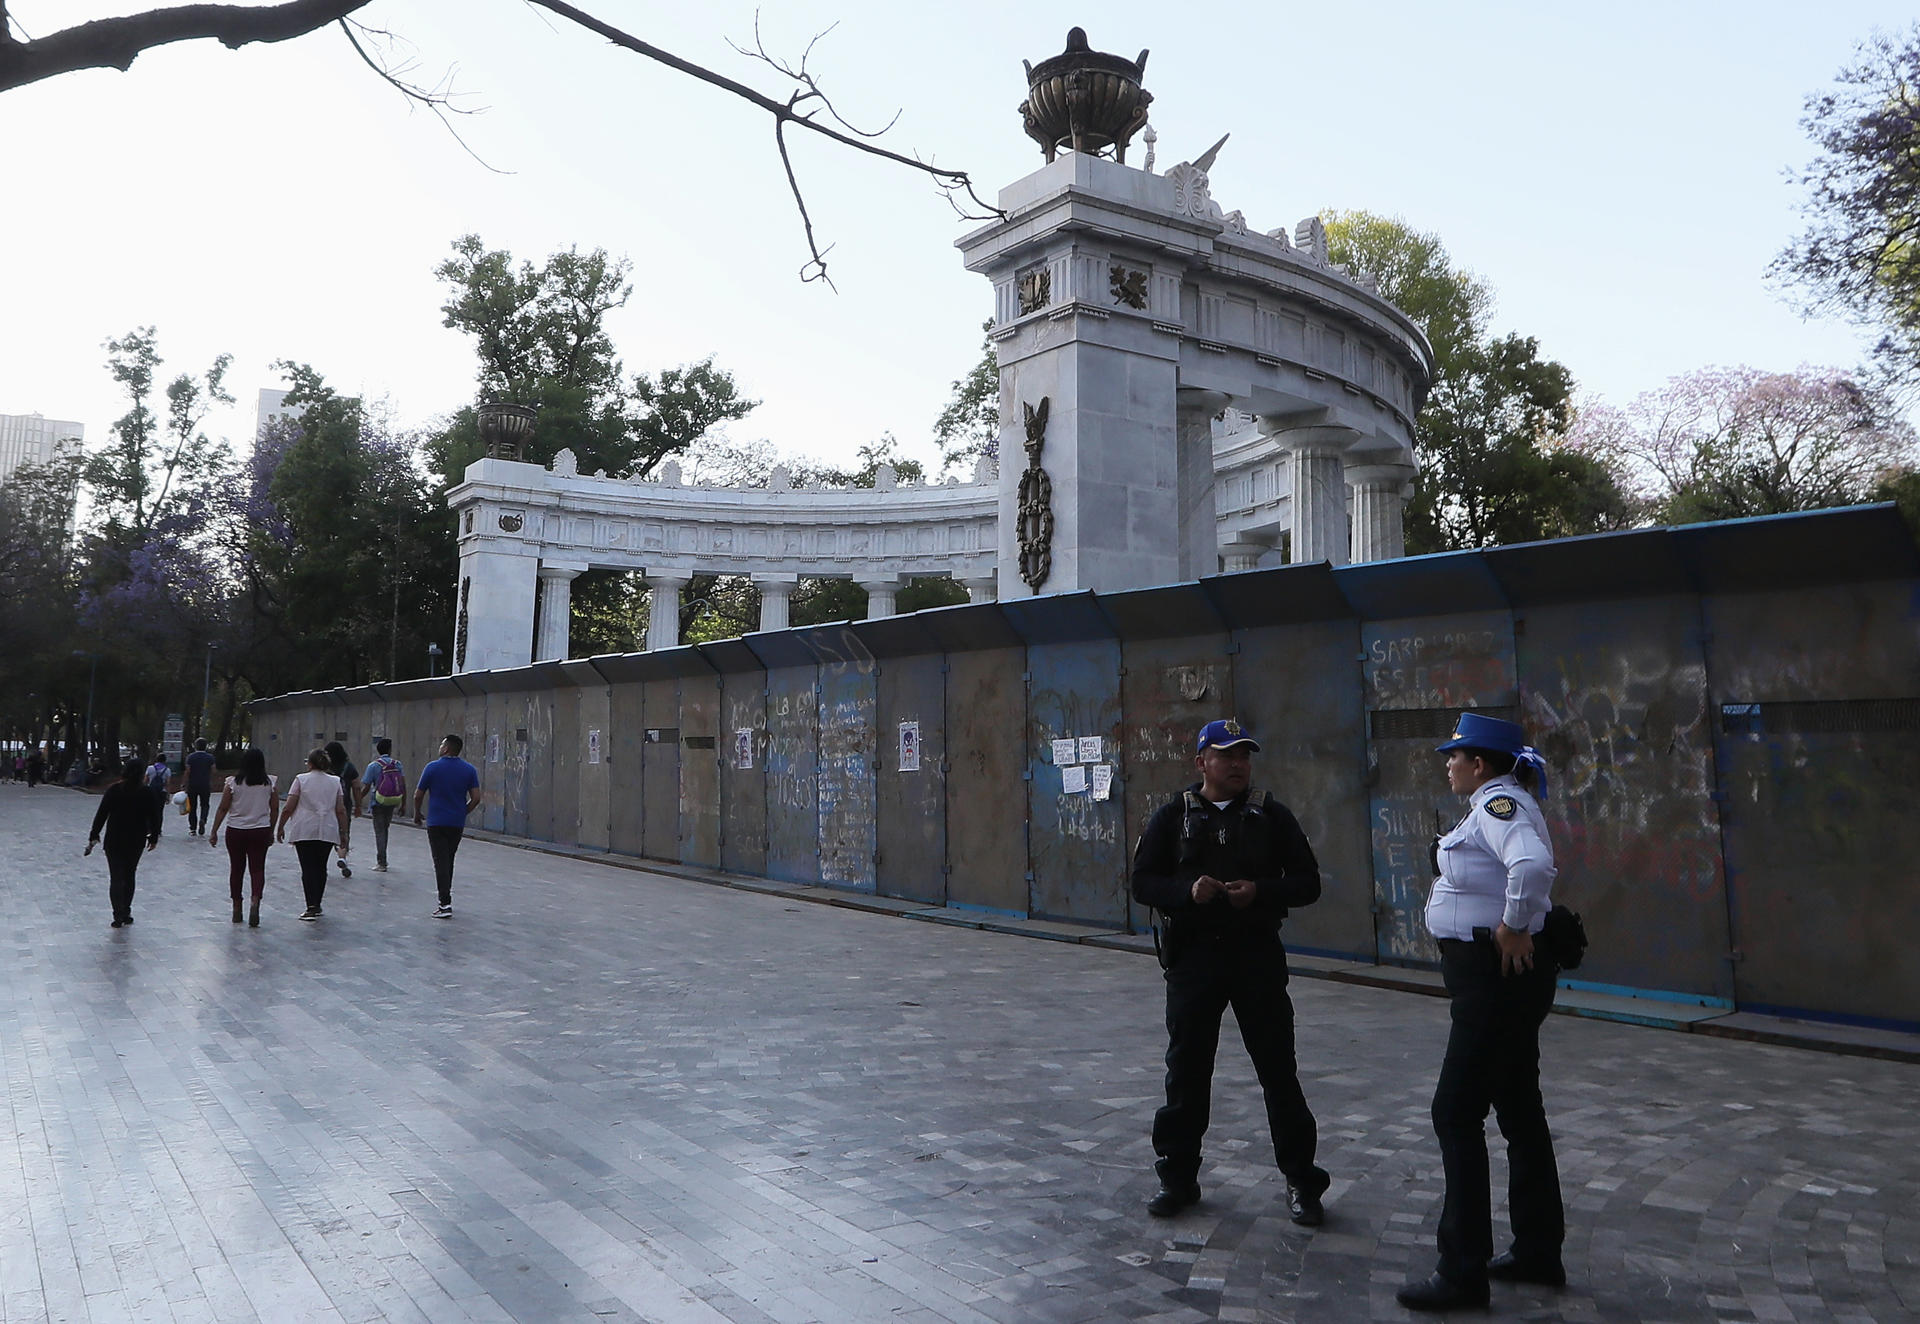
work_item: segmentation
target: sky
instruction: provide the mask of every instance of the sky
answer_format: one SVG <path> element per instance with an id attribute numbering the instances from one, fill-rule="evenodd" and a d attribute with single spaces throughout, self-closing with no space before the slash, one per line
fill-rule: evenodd
<path id="1" fill-rule="evenodd" d="M 285 385 L 273 361 L 310 363 L 338 389 L 383 401 L 401 426 L 426 427 L 475 396 L 472 346 L 440 321 L 445 291 L 431 273 L 463 233 L 535 261 L 571 245 L 630 258 L 635 292 L 608 327 L 630 372 L 714 357 L 761 406 L 730 435 L 835 462 L 888 432 L 928 459 L 934 419 L 978 354 L 991 288 L 964 269 L 953 242 L 969 230 L 922 174 L 795 135 L 794 161 L 838 292 L 797 279 L 807 254 L 764 113 L 516 0 L 375 0 L 360 19 L 395 35 L 422 82 L 451 81 L 466 147 L 368 71 L 336 28 L 275 46 L 184 43 L 144 53 L 127 72 L 88 70 L 0 96 L 0 411 L 81 420 L 93 446 L 127 407 L 104 368 L 104 341 L 156 325 L 166 379 L 230 352 L 236 406 L 209 419 L 213 435 L 249 439 L 257 390 Z M 885 143 L 970 173 L 985 198 L 1041 165 L 1019 124 L 1023 61 L 1056 55 L 1076 22 L 1097 48 L 1132 56 L 1145 47 L 1161 171 L 1232 133 L 1211 173 L 1213 197 L 1263 232 L 1330 209 L 1371 209 L 1432 232 L 1497 294 L 1492 328 L 1530 335 L 1572 371 L 1585 398 L 1619 403 L 1705 365 L 1856 365 L 1870 342 L 1844 321 L 1806 319 L 1766 267 L 1804 225 L 1792 172 L 1812 156 L 1801 122 L 1806 95 L 1824 88 L 1873 30 L 1904 30 L 1913 11 L 1865 0 L 1805 4 L 1267 3 L 1194 9 L 1126 0 L 909 6 L 872 0 L 795 0 L 762 5 L 759 31 L 771 52 L 793 60 L 820 31 L 809 64 L 846 118 L 865 128 L 900 114 Z M 787 90 L 780 75 L 729 47 L 754 41 L 754 5 L 586 0 L 602 20 L 772 94 Z M 144 5 L 12 0 L 10 11 L 28 36 Z"/>

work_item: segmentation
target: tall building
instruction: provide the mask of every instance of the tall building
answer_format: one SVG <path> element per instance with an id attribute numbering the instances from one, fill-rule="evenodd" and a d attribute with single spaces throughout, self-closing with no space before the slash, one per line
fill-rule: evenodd
<path id="1" fill-rule="evenodd" d="M 83 441 L 84 427 L 78 422 L 50 419 L 36 413 L 24 415 L 0 415 L 0 481 L 4 481 L 13 470 L 24 464 L 44 463 L 53 460 L 58 443 L 69 440 Z"/>
<path id="2" fill-rule="evenodd" d="M 256 436 L 265 430 L 270 423 L 279 419 L 297 416 L 301 410 L 285 408 L 284 401 L 290 391 L 270 388 L 260 388 L 256 410 Z"/>

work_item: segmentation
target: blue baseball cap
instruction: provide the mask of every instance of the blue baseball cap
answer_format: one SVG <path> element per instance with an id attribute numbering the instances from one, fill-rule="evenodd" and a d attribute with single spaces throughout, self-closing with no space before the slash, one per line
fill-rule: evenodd
<path id="1" fill-rule="evenodd" d="M 1197 743 L 1197 752 L 1203 752 L 1209 749 L 1229 749 L 1243 745 L 1250 746 L 1253 752 L 1259 752 L 1260 746 L 1234 718 L 1211 721 L 1200 730 Z"/>
<path id="2" fill-rule="evenodd" d="M 1461 748 L 1472 748 L 1517 755 L 1526 747 L 1523 729 L 1516 723 L 1469 710 L 1460 713 L 1450 740 L 1436 747 L 1436 753 Z"/>

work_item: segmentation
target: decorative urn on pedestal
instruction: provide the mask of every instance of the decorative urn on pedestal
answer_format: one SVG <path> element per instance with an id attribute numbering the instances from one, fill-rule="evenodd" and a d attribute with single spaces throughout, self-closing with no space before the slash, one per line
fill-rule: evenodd
<path id="1" fill-rule="evenodd" d="M 1041 144 L 1046 161 L 1053 162 L 1060 147 L 1091 155 L 1111 147 L 1115 160 L 1123 164 L 1128 141 L 1146 124 L 1152 97 L 1141 85 L 1148 51 L 1143 49 L 1136 60 L 1091 50 L 1084 30 L 1076 26 L 1069 31 L 1065 52 L 1036 66 L 1023 61 L 1029 81 L 1029 96 L 1020 108 L 1026 133 Z"/>
<path id="2" fill-rule="evenodd" d="M 479 434 L 487 449 L 486 453 L 489 458 L 520 461 L 524 458 L 526 447 L 533 435 L 537 410 L 530 407 L 500 402 L 487 402 L 479 405 L 476 410 Z"/>

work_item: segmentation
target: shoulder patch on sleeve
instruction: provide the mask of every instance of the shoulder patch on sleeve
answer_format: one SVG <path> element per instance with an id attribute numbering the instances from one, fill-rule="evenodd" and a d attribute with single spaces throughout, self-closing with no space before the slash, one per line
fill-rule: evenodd
<path id="1" fill-rule="evenodd" d="M 1504 821 L 1512 820 L 1517 812 L 1517 803 L 1511 796 L 1497 795 L 1486 801 L 1483 807 L 1488 813 L 1497 819 Z"/>

